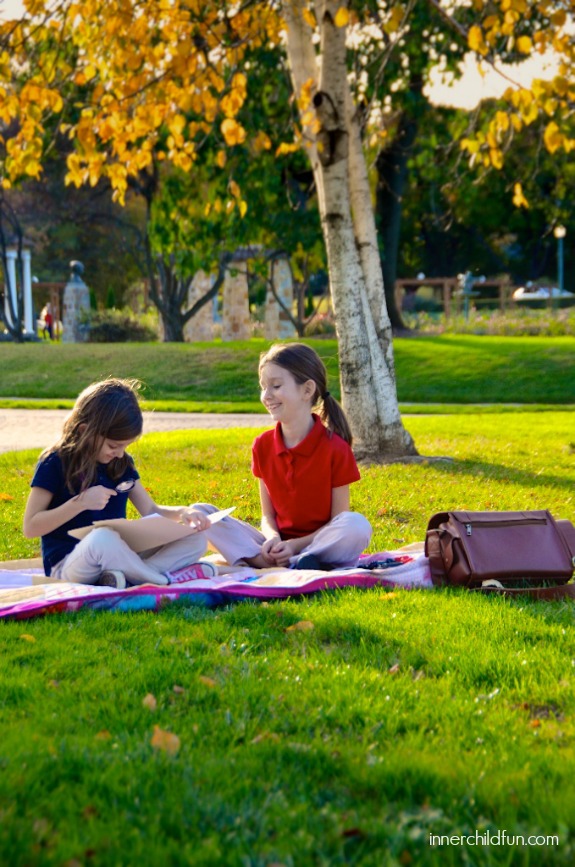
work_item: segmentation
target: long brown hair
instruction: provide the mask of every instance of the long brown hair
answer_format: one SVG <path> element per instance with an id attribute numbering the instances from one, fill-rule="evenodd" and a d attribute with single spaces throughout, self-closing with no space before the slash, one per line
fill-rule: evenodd
<path id="1" fill-rule="evenodd" d="M 298 384 L 302 384 L 309 380 L 313 381 L 315 385 L 315 390 L 312 400 L 312 406 L 318 405 L 320 418 L 325 426 L 331 431 L 336 433 L 349 444 L 352 445 L 352 436 L 349 424 L 342 408 L 336 399 L 327 391 L 327 373 L 324 363 L 315 351 L 307 345 L 299 343 L 273 344 L 269 350 L 260 356 L 259 367 L 260 376 L 264 366 L 269 363 L 276 364 L 289 372 Z"/>
<path id="2" fill-rule="evenodd" d="M 135 380 L 110 378 L 88 386 L 78 397 L 70 414 L 65 420 L 61 436 L 57 442 L 43 453 L 41 458 L 57 451 L 62 461 L 66 485 L 71 492 L 78 489 L 84 490 L 92 484 L 96 477 L 97 469 L 97 458 L 103 439 L 123 441 L 134 439 L 141 435 L 143 427 L 143 419 L 137 395 L 140 384 Z M 121 458 L 115 458 L 107 466 L 107 473 L 113 480 L 121 477 L 133 463 L 128 455 L 124 454 Z"/>

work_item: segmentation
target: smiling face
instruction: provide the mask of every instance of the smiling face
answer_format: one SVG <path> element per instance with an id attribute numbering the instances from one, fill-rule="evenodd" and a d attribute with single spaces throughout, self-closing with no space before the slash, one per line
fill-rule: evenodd
<path id="1" fill-rule="evenodd" d="M 290 372 L 284 368 L 271 362 L 264 365 L 260 372 L 261 400 L 264 406 L 275 421 L 291 423 L 310 414 L 312 406 L 312 398 L 315 391 L 315 386 L 312 380 L 308 380 L 302 384 L 298 384 Z"/>
<path id="2" fill-rule="evenodd" d="M 126 440 L 118 440 L 107 438 L 102 438 L 97 456 L 97 462 L 103 464 L 108 464 L 114 459 L 123 457 L 126 449 L 130 445 L 137 439 L 137 437 Z"/>

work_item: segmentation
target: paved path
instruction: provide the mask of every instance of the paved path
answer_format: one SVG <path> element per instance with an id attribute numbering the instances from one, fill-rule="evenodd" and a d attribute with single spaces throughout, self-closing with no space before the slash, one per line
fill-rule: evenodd
<path id="1" fill-rule="evenodd" d="M 71 410 L 42 410 L 0 409 L 0 452 L 14 451 L 21 449 L 43 449 L 55 441 L 61 432 L 63 421 Z M 271 422 L 269 414 L 227 414 L 156 412 L 144 412 L 144 433 L 178 430 L 241 427 L 269 427 Z"/>

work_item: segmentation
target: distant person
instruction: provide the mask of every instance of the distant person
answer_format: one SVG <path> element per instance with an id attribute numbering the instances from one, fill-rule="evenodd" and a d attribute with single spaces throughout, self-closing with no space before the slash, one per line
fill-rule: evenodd
<path id="1" fill-rule="evenodd" d="M 262 514 L 261 531 L 228 516 L 211 527 L 206 534 L 208 539 L 232 565 L 242 560 L 255 567 L 288 566 L 303 569 L 330 569 L 356 566 L 360 555 L 371 539 L 371 526 L 363 515 L 350 511 L 350 484 L 358 480 L 360 475 L 351 447 L 351 432 L 342 408 L 327 389 L 327 374 L 324 364 L 315 351 L 303 343 L 274 344 L 260 359 L 259 370 L 262 402 L 277 426 L 257 437 L 252 446 L 252 473 L 259 479 Z M 194 508 L 209 514 L 217 509 L 210 504 L 195 503 Z M 311 411 L 318 406 L 319 415 Z"/>
<path id="2" fill-rule="evenodd" d="M 43 308 L 40 318 L 43 323 L 43 335 L 44 339 L 54 340 L 54 322 L 51 303 L 49 301 Z"/>
<path id="3" fill-rule="evenodd" d="M 204 532 L 210 524 L 204 514 L 186 506 L 158 506 L 142 485 L 133 460 L 125 449 L 142 434 L 143 418 L 133 383 L 117 379 L 108 379 L 91 385 L 80 394 L 57 442 L 41 454 L 32 481 L 23 521 L 23 530 L 26 537 L 41 537 L 42 551 L 45 574 L 62 581 L 110 586 L 123 589 L 127 583 L 164 585 L 189 579 L 182 572 L 187 566 L 191 578 L 206 577 L 215 572 L 210 563 L 198 563 L 198 558 L 206 552 L 207 544 Z M 162 546 L 153 552 L 135 553 L 113 529 L 102 527 L 95 528 L 81 540 L 71 537 L 67 531 L 89 525 L 98 520 L 125 518 L 128 499 L 142 516 L 157 513 L 173 521 L 193 525 L 199 532 Z"/>

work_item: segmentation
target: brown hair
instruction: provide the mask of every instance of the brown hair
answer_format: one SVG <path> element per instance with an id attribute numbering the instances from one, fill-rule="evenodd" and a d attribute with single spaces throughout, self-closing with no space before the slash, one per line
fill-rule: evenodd
<path id="1" fill-rule="evenodd" d="M 122 441 L 135 439 L 142 434 L 143 420 L 137 394 L 140 385 L 137 381 L 111 378 L 89 385 L 78 397 L 72 411 L 65 421 L 60 439 L 40 457 L 57 452 L 62 460 L 66 485 L 71 492 L 78 488 L 83 491 L 92 484 L 96 477 L 97 467 L 97 457 L 103 438 Z M 107 472 L 111 479 L 120 478 L 133 463 L 129 455 L 125 454 L 120 458 L 115 458 L 107 466 Z"/>
<path id="2" fill-rule="evenodd" d="M 319 415 L 324 425 L 331 431 L 336 433 L 349 444 L 352 445 L 352 434 L 346 417 L 342 408 L 336 399 L 327 391 L 327 373 L 324 363 L 315 351 L 307 345 L 299 343 L 273 344 L 269 350 L 260 356 L 259 367 L 259 374 L 267 363 L 276 364 L 289 372 L 298 384 L 302 384 L 309 380 L 313 381 L 316 387 L 312 400 L 312 406 L 320 404 Z"/>

